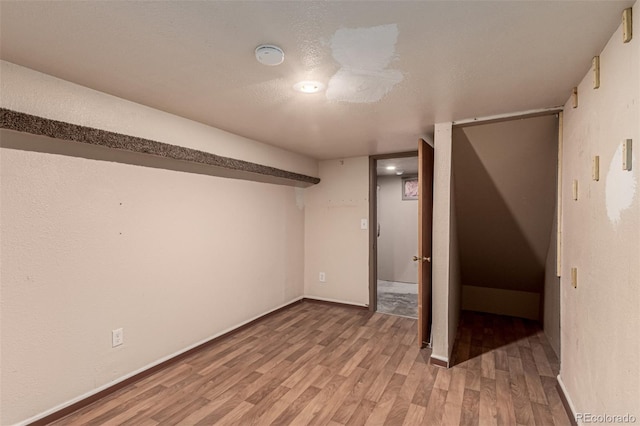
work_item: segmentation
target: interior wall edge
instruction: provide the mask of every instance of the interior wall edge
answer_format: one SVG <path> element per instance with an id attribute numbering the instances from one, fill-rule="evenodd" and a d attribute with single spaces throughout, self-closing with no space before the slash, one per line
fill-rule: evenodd
<path id="1" fill-rule="evenodd" d="M 452 185 L 452 122 L 435 123 L 434 144 L 433 219 L 432 260 L 432 338 L 433 354 L 446 359 L 451 351 L 449 345 L 449 312 L 452 307 L 450 296 L 451 279 L 450 274 L 450 265 L 451 205 L 450 201 Z"/>
<path id="2" fill-rule="evenodd" d="M 378 258 L 377 253 L 378 249 L 377 236 L 377 231 L 378 215 L 376 209 L 378 203 L 377 188 L 377 160 L 376 156 L 369 156 L 369 205 L 368 209 L 370 223 L 376 224 L 376 227 L 369 225 L 369 304 L 368 309 L 373 312 L 377 311 L 377 280 Z"/>

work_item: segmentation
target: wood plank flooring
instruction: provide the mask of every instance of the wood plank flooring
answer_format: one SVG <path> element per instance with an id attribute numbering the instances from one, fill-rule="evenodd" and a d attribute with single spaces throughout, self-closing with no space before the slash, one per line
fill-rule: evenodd
<path id="1" fill-rule="evenodd" d="M 54 423 L 60 425 L 414 425 L 570 425 L 555 386 L 559 362 L 536 323 L 519 319 L 463 311 L 454 356 L 455 367 L 448 369 L 428 365 L 430 350 L 417 348 L 417 320 L 304 301 L 224 340 L 211 347 L 121 390 Z"/>

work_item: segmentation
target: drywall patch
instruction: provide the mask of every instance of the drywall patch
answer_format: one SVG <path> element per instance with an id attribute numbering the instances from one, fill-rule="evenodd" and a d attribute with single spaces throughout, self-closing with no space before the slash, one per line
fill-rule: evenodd
<path id="1" fill-rule="evenodd" d="M 397 57 L 395 50 L 398 34 L 398 28 L 396 24 L 390 24 L 366 28 L 339 29 L 333 36 L 331 42 L 332 56 L 342 66 L 330 80 L 326 92 L 327 99 L 354 103 L 373 103 L 380 100 L 397 84 L 404 79 L 403 73 L 395 69 L 387 69 L 392 60 Z"/>
<path id="2" fill-rule="evenodd" d="M 621 213 L 632 205 L 636 189 L 635 170 L 628 171 L 622 170 L 622 144 L 620 144 L 614 154 L 609 167 L 606 180 L 605 197 L 607 213 L 610 220 L 613 224 L 617 224 L 621 218 Z"/>

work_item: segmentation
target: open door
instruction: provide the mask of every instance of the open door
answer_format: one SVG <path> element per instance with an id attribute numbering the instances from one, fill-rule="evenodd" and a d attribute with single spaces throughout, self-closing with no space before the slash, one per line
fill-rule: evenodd
<path id="1" fill-rule="evenodd" d="M 419 173 L 418 240 L 418 256 L 413 257 L 418 263 L 418 340 L 421 347 L 429 343 L 430 339 L 431 320 L 432 316 L 431 309 L 431 293 L 432 285 L 431 281 L 432 271 L 431 264 L 432 242 L 433 187 L 434 149 L 423 140 L 419 140 Z"/>

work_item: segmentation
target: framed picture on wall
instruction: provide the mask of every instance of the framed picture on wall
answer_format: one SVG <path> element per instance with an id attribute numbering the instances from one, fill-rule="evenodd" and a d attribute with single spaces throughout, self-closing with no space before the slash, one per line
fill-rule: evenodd
<path id="1" fill-rule="evenodd" d="M 402 200 L 418 200 L 418 177 L 413 177 L 406 177 L 402 178 Z"/>

